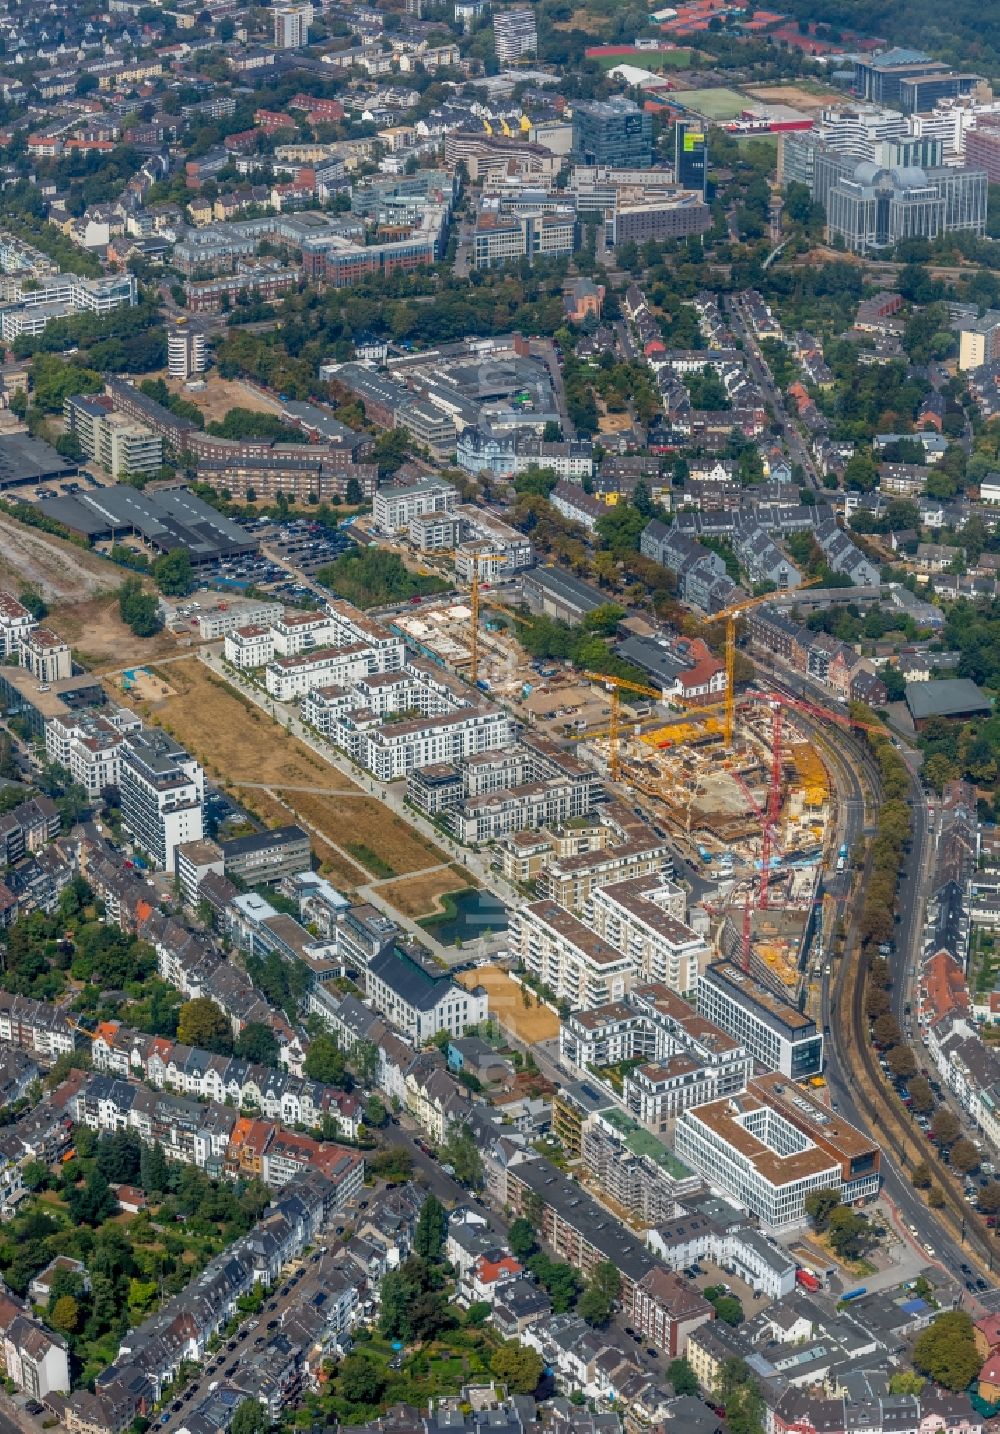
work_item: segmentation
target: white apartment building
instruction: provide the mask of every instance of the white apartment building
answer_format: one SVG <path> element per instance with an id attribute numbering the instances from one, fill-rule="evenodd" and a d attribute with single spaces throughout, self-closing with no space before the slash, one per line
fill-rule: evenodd
<path id="1" fill-rule="evenodd" d="M 105 788 L 119 785 L 119 751 L 125 732 L 141 730 L 141 720 L 127 709 L 108 709 L 101 712 L 68 713 L 50 720 L 45 727 L 46 754 L 49 760 L 67 769 L 75 781 L 85 788 L 90 798 L 97 798 Z"/>
<path id="2" fill-rule="evenodd" d="M 879 1188 L 879 1148 L 840 1116 L 808 1097 L 800 1088 L 786 1085 L 779 1076 L 753 1079 L 745 1092 L 684 1111 L 678 1119 L 675 1134 L 676 1156 L 711 1184 L 725 1191 L 770 1229 L 781 1229 L 804 1221 L 806 1196 L 819 1189 L 835 1189 L 846 1203 L 874 1198 Z"/>
<path id="3" fill-rule="evenodd" d="M 753 1061 L 743 1046 L 696 1012 L 689 1003 L 662 983 L 636 984 L 623 1000 L 593 1009 L 575 1011 L 562 1021 L 560 1031 L 560 1055 L 565 1062 L 582 1073 L 627 1061 L 637 1063 L 625 1077 L 621 1098 L 631 1115 L 651 1130 L 663 1133 L 681 1110 L 742 1091 L 753 1072 Z"/>
<path id="4" fill-rule="evenodd" d="M 180 321 L 174 326 L 168 327 L 167 336 L 168 358 L 168 372 L 170 376 L 183 380 L 205 371 L 207 359 L 205 334 L 191 327 L 186 321 Z"/>
<path id="5" fill-rule="evenodd" d="M 309 31 L 313 18 L 313 7 L 308 2 L 277 7 L 273 10 L 274 44 L 277 49 L 301 48 L 307 45 L 309 40 Z"/>
<path id="6" fill-rule="evenodd" d="M 553 993 L 557 1001 L 568 1001 L 572 1007 L 588 1009 L 622 999 L 633 982 L 634 968 L 628 957 L 596 935 L 590 928 L 564 908 L 548 900 L 529 904 L 512 912 L 509 933 L 511 950 L 531 976 Z"/>
<path id="7" fill-rule="evenodd" d="M 560 826 L 573 817 L 582 814 L 581 805 L 590 806 L 585 793 L 575 784 L 556 778 L 521 785 L 502 791 L 469 798 L 460 809 L 451 814 L 450 823 L 457 838 L 466 845 L 495 840 L 512 832 L 536 829 L 553 825 Z"/>
<path id="8" fill-rule="evenodd" d="M 697 995 L 698 1009 L 705 1016 L 744 1044 L 754 1058 L 769 1069 L 795 1081 L 819 1073 L 823 1063 L 823 1038 L 814 1021 L 740 968 L 728 962 L 717 962 L 707 967 L 698 984 Z"/>
<path id="9" fill-rule="evenodd" d="M 508 10 L 496 11 L 494 15 L 494 37 L 497 60 L 501 67 L 515 63 L 523 57 L 537 55 L 537 29 L 534 11 L 527 7 L 515 7 Z"/>
<path id="10" fill-rule="evenodd" d="M 37 621 L 26 607 L 11 593 L 0 590 L 0 657 L 7 658 L 18 655 L 22 641 L 26 638 L 37 625 Z"/>
<path id="11" fill-rule="evenodd" d="M 415 517 L 432 513 L 452 513 L 459 498 L 456 489 L 449 484 L 433 479 L 407 485 L 396 485 L 379 488 L 373 500 L 373 518 L 376 529 L 382 533 L 391 534 L 406 532 Z"/>
<path id="12" fill-rule="evenodd" d="M 69 645 L 50 629 L 38 627 L 22 638 L 20 645 L 21 665 L 27 669 L 40 684 L 47 685 L 72 677 L 72 659 Z"/>
<path id="13" fill-rule="evenodd" d="M 558 859 L 550 863 L 539 876 L 539 889 L 542 895 L 570 910 L 582 913 L 593 892 L 599 887 L 612 883 L 668 872 L 670 860 L 669 849 L 665 842 L 652 835 L 613 847 Z"/>
<path id="14" fill-rule="evenodd" d="M 702 971 L 710 960 L 710 950 L 704 940 L 683 920 L 686 904 L 683 889 L 657 875 L 649 875 L 631 880 L 603 885 L 593 890 L 585 908 L 585 919 L 595 932 L 632 959 L 638 972 L 647 980 L 661 982 L 674 991 L 684 994 L 695 992 Z"/>
<path id="15" fill-rule="evenodd" d="M 268 626 L 250 623 L 225 634 L 224 656 L 226 661 L 241 671 L 254 669 L 265 666 L 272 661 L 275 652 L 273 630 Z"/>
<path id="16" fill-rule="evenodd" d="M 281 617 L 284 610 L 282 603 L 233 600 L 201 612 L 198 618 L 199 636 L 205 640 L 216 640 L 244 626 L 257 626 L 268 629 Z"/>
<path id="17" fill-rule="evenodd" d="M 161 869 L 174 872 L 176 846 L 203 837 L 204 771 L 192 757 L 163 732 L 142 730 L 126 734 L 119 751 L 119 786 L 123 826 L 139 848 Z"/>
<path id="18" fill-rule="evenodd" d="M 425 552 L 453 549 L 460 540 L 462 527 L 461 520 L 451 513 L 436 509 L 430 512 L 416 515 L 410 520 L 408 531 L 408 540 L 418 551 Z"/>
<path id="19" fill-rule="evenodd" d="M 365 1001 L 419 1046 L 444 1030 L 456 1038 L 488 1017 L 488 997 L 483 988 L 465 989 L 437 970 L 393 947 L 385 950 L 369 964 L 365 973 Z"/>
<path id="20" fill-rule="evenodd" d="M 135 474 L 155 474 L 163 465 L 163 441 L 161 435 L 119 413 L 109 413 L 97 426 L 97 448 L 94 458 L 116 480 Z"/>
<path id="21" fill-rule="evenodd" d="M 346 648 L 327 647 L 286 657 L 274 657 L 265 667 L 265 680 L 268 693 L 278 701 L 289 702 L 306 696 L 311 688 L 346 684 L 352 686 L 373 671 L 375 659 L 371 649 L 363 645 L 354 645 Z"/>
<path id="22" fill-rule="evenodd" d="M 467 757 L 508 745 L 511 737 L 509 717 L 501 710 L 484 704 L 431 717 L 410 719 L 388 724 L 361 733 L 358 748 L 363 765 L 381 781 L 387 782 L 407 776 L 415 768 L 439 762 L 457 762 Z"/>
<path id="23" fill-rule="evenodd" d="M 282 657 L 291 657 L 305 652 L 339 645 L 337 626 L 327 612 L 318 610 L 305 612 L 290 610 L 282 613 L 271 626 L 275 654 Z"/>

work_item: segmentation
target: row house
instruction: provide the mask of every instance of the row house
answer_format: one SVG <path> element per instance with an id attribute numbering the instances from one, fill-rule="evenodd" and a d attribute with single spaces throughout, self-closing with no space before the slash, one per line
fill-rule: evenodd
<path id="1" fill-rule="evenodd" d="M 81 1038 L 75 1025 L 68 1015 L 49 1004 L 6 992 L 0 992 L 0 1042 L 29 1052 L 43 1062 L 54 1062 L 60 1055 L 69 1054 L 81 1044 Z"/>

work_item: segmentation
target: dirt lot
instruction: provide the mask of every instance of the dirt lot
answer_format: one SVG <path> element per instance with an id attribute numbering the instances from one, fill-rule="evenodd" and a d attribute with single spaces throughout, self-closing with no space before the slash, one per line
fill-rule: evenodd
<path id="1" fill-rule="evenodd" d="M 633 421 L 630 415 L 626 413 L 605 413 L 599 419 L 599 432 L 612 434 L 621 432 L 630 428 Z"/>
<path id="2" fill-rule="evenodd" d="M 476 881 L 468 871 L 457 865 L 446 869 L 400 880 L 379 887 L 379 895 L 390 903 L 403 915 L 414 918 L 419 918 L 440 914 L 443 908 L 440 899 L 442 895 L 467 889 L 476 885 Z"/>
<path id="3" fill-rule="evenodd" d="M 206 388 L 201 391 L 192 391 L 186 387 L 183 381 L 164 377 L 170 390 L 197 406 L 203 413 L 207 422 L 221 421 L 230 409 L 239 407 L 258 412 L 280 413 L 281 405 L 260 393 L 248 384 L 239 380 L 225 380 L 214 372 L 206 376 Z"/>
<path id="4" fill-rule="evenodd" d="M 278 794 L 319 831 L 348 852 L 368 873 L 369 879 L 407 874 L 446 861 L 445 856 L 405 822 L 374 799 L 338 800 L 336 795 L 330 796 L 284 789 Z"/>
<path id="5" fill-rule="evenodd" d="M 176 639 L 169 632 L 162 632 L 149 639 L 137 638 L 120 619 L 117 600 L 114 596 L 100 596 L 81 601 L 68 602 L 53 607 L 45 623 L 69 643 L 77 659 L 84 666 L 94 671 L 115 670 L 134 664 L 144 664 L 176 654 L 178 647 Z M 114 569 L 117 581 L 125 575 L 120 570 Z"/>
<path id="6" fill-rule="evenodd" d="M 835 91 L 814 91 L 793 85 L 772 86 L 748 88 L 746 93 L 755 99 L 765 103 L 788 105 L 807 113 L 819 111 L 826 107 L 835 96 Z"/>
<path id="7" fill-rule="evenodd" d="M 313 851 L 318 859 L 320 874 L 329 878 L 341 893 L 353 896 L 359 886 L 370 880 L 370 873 L 361 866 L 347 858 L 310 830 L 309 835 Z M 236 788 L 231 789 L 234 797 L 250 812 L 269 827 L 285 825 L 297 818 L 297 812 L 270 792 L 257 788 Z"/>
<path id="8" fill-rule="evenodd" d="M 119 585 L 122 577 L 121 570 L 91 553 L 53 535 L 30 528 L 0 513 L 0 588 L 16 592 L 25 585 L 33 585 L 39 588 L 49 603 L 83 601 Z"/>
<path id="9" fill-rule="evenodd" d="M 334 791 L 356 791 L 349 779 L 336 772 L 299 741 L 278 730 L 276 724 L 248 700 L 244 701 L 221 679 L 210 673 L 196 657 L 163 667 L 161 679 L 174 689 L 174 696 L 148 703 L 132 700 L 131 704 L 146 711 L 198 757 L 210 775 L 236 785 L 244 783 L 308 785 Z"/>
<path id="10" fill-rule="evenodd" d="M 541 1004 L 531 992 L 515 983 L 508 974 L 499 967 L 488 966 L 460 973 L 456 978 L 460 984 L 471 989 L 480 984 L 488 992 L 490 1013 L 520 1041 L 530 1044 L 559 1037 L 559 1020 L 557 1015 Z"/>

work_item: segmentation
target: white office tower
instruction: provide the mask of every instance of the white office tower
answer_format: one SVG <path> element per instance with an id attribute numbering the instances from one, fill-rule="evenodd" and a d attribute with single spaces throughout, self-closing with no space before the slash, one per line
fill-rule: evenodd
<path id="1" fill-rule="evenodd" d="M 119 761 L 119 785 L 123 826 L 136 844 L 158 868 L 172 872 L 175 868 L 175 854 L 177 846 L 203 837 L 204 771 L 183 748 L 158 729 L 126 734 L 121 746 Z"/>

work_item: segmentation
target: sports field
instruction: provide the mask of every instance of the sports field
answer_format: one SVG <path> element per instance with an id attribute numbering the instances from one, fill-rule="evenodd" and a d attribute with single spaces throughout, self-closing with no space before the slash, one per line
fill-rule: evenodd
<path id="1" fill-rule="evenodd" d="M 631 50 L 621 54 L 609 55 L 599 55 L 594 57 L 602 69 L 609 70 L 623 64 L 653 72 L 671 69 L 685 69 L 690 67 L 693 53 L 689 48 L 676 50 L 658 51 Z"/>
<path id="2" fill-rule="evenodd" d="M 671 96 L 672 101 L 676 101 L 697 114 L 704 115 L 708 120 L 722 121 L 737 118 L 748 105 L 746 97 L 733 89 L 725 87 L 711 87 L 709 88 L 674 92 Z"/>
<path id="3" fill-rule="evenodd" d="M 500 967 L 488 966 L 460 973 L 456 978 L 460 984 L 470 989 L 480 985 L 488 992 L 490 1014 L 517 1039 L 527 1044 L 555 1038 L 559 1035 L 559 1020 L 557 1015 L 539 1002 L 528 989 L 520 986 Z"/>

